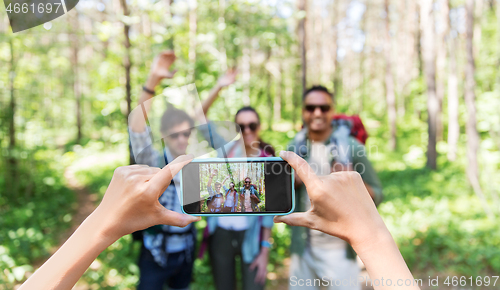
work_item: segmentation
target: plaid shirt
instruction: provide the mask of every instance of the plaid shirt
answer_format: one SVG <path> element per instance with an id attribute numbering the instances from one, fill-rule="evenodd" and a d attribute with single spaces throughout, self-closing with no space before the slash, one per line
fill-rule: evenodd
<path id="1" fill-rule="evenodd" d="M 195 239 L 195 227 L 191 224 L 183 228 L 166 225 L 159 225 L 146 229 L 143 233 L 143 239 L 144 247 L 151 252 L 156 262 L 161 266 L 165 267 L 167 264 L 168 254 L 183 251 L 188 252 L 186 257 L 191 257 L 190 252 L 194 251 Z M 161 156 L 159 152 L 153 148 L 152 136 L 150 128 L 146 127 L 144 132 L 139 133 L 129 130 L 132 149 L 137 164 L 145 164 L 149 166 L 162 168 L 167 162 L 171 162 L 173 159 L 167 147 L 164 150 L 164 156 Z M 159 199 L 160 204 L 169 210 L 181 213 L 180 195 L 174 183 L 180 184 L 180 176 L 178 173 Z"/>

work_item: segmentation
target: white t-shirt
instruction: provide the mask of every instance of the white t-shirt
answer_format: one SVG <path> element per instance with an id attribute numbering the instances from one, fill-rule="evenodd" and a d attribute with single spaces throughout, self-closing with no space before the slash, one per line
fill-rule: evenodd
<path id="1" fill-rule="evenodd" d="M 324 143 L 320 142 L 313 142 L 311 145 L 310 158 L 309 156 L 308 162 L 311 167 L 315 173 L 319 176 L 323 175 L 327 175 L 331 173 L 330 159 L 329 155 L 329 151 L 327 147 Z M 332 249 L 346 249 L 346 242 L 341 239 L 324 233 L 316 230 L 309 230 L 309 245 L 313 247 Z M 307 211 L 311 206 L 309 198 L 307 197 L 305 207 Z"/>
<path id="2" fill-rule="evenodd" d="M 245 216 L 229 216 L 227 217 L 218 217 L 218 226 L 224 229 L 229 230 L 240 231 L 245 230 L 248 228 L 248 224 L 247 217 Z"/>
<path id="3" fill-rule="evenodd" d="M 232 207 L 234 206 L 235 198 L 237 198 L 238 194 L 233 192 L 228 192 L 230 193 L 226 193 L 227 195 L 226 199 L 224 203 L 224 206 L 227 207 Z"/>
<path id="4" fill-rule="evenodd" d="M 244 203 L 245 211 L 248 212 L 252 212 L 253 210 L 251 204 L 251 193 L 250 189 L 245 189 L 244 192 Z"/>

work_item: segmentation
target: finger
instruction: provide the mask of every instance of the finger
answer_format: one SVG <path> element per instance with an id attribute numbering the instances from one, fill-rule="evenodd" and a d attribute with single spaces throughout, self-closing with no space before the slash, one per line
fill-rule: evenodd
<path id="1" fill-rule="evenodd" d="M 284 223 L 291 226 L 300 226 L 307 227 L 311 228 L 312 226 L 311 220 L 309 214 L 309 212 L 301 212 L 299 213 L 293 213 L 288 215 L 282 216 L 275 216 L 274 218 L 274 222 L 277 223 Z"/>
<path id="2" fill-rule="evenodd" d="M 200 221 L 202 217 L 197 217 L 168 210 L 169 209 L 163 208 L 159 223 L 161 224 L 175 226 L 180 227 L 184 227 L 188 225 L 193 222 Z"/>
<path id="3" fill-rule="evenodd" d="M 178 157 L 158 172 L 154 177 L 150 179 L 150 186 L 153 192 L 157 192 L 158 196 L 162 194 L 170 184 L 173 177 L 187 164 L 193 160 L 193 155 L 182 155 Z"/>
<path id="4" fill-rule="evenodd" d="M 266 275 L 267 270 L 263 267 L 259 268 L 258 269 L 257 274 L 255 278 L 255 283 L 263 285 L 265 283 Z"/>
<path id="5" fill-rule="evenodd" d="M 289 151 L 280 151 L 280 157 L 289 163 L 291 167 L 295 170 L 297 174 L 304 183 L 306 187 L 312 188 L 322 181 L 320 180 L 306 161 L 293 152 Z M 315 191 L 310 191 L 313 192 Z"/>
<path id="6" fill-rule="evenodd" d="M 168 51 L 164 51 L 160 53 L 160 56 L 175 56 L 175 52 L 172 50 L 166 50 Z"/>
<path id="7" fill-rule="evenodd" d="M 257 284 L 262 284 L 260 283 L 261 279 L 261 275 L 260 271 L 261 272 L 259 268 L 258 267 L 257 272 L 255 276 L 254 281 Z M 252 268 L 251 270 L 253 271 Z"/>
<path id="8" fill-rule="evenodd" d="M 148 168 L 149 166 L 145 164 L 132 164 L 134 165 L 129 165 L 130 168 Z"/>
<path id="9" fill-rule="evenodd" d="M 166 77 L 169 78 L 173 78 L 174 74 L 179 70 L 175 69 L 177 70 L 169 71 L 169 72 Z"/>
<path id="10" fill-rule="evenodd" d="M 257 265 L 256 261 L 255 261 L 251 263 L 250 268 L 249 266 L 250 271 L 253 271 Z"/>
<path id="11" fill-rule="evenodd" d="M 264 285 L 266 280 L 267 269 L 266 271 L 265 267 L 261 272 L 260 270 L 259 281 L 256 282 L 262 285 Z"/>

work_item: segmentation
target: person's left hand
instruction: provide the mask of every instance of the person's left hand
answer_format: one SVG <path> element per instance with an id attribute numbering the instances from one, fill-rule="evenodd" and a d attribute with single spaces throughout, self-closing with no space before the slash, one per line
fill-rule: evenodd
<path id="1" fill-rule="evenodd" d="M 265 247 L 262 247 L 260 252 L 251 264 L 250 269 L 252 272 L 255 268 L 256 270 L 255 283 L 263 285 L 265 284 L 267 277 L 267 271 L 268 259 L 269 249 Z"/>
<path id="2" fill-rule="evenodd" d="M 200 220 L 200 218 L 168 210 L 159 203 L 159 198 L 170 184 L 173 177 L 187 164 L 194 158 L 191 156 L 180 156 L 162 169 L 151 167 L 144 165 L 136 165 L 120 167 L 115 170 L 113 177 L 102 201 L 93 214 L 97 215 L 99 220 L 103 222 L 103 235 L 117 239 L 124 235 L 156 225 L 161 224 L 183 227 L 187 226 L 189 223 Z"/>

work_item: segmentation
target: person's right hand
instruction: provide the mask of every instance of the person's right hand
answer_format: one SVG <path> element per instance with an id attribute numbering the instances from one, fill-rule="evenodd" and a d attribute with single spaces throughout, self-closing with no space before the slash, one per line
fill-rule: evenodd
<path id="1" fill-rule="evenodd" d="M 374 204 L 359 174 L 354 171 L 345 171 L 323 176 L 317 176 L 306 161 L 293 152 L 283 151 L 279 155 L 291 165 L 304 183 L 311 202 L 311 207 L 307 212 L 295 213 L 285 216 L 275 216 L 275 222 L 282 222 L 294 226 L 302 226 L 321 231 L 345 240 L 351 244 L 354 249 L 371 244 L 376 238 L 383 237 L 389 233 Z"/>
<path id="2" fill-rule="evenodd" d="M 234 83 L 236 79 L 237 74 L 237 70 L 235 68 L 231 68 L 222 76 L 218 79 L 218 82 L 217 82 L 220 87 L 225 87 L 230 85 Z"/>
<path id="3" fill-rule="evenodd" d="M 150 72 L 150 77 L 158 84 L 162 79 L 167 78 L 171 78 L 175 75 L 176 70 L 171 71 L 170 68 L 176 59 L 174 51 L 163 51 L 155 57 Z M 149 89 L 155 89 L 154 88 Z"/>

